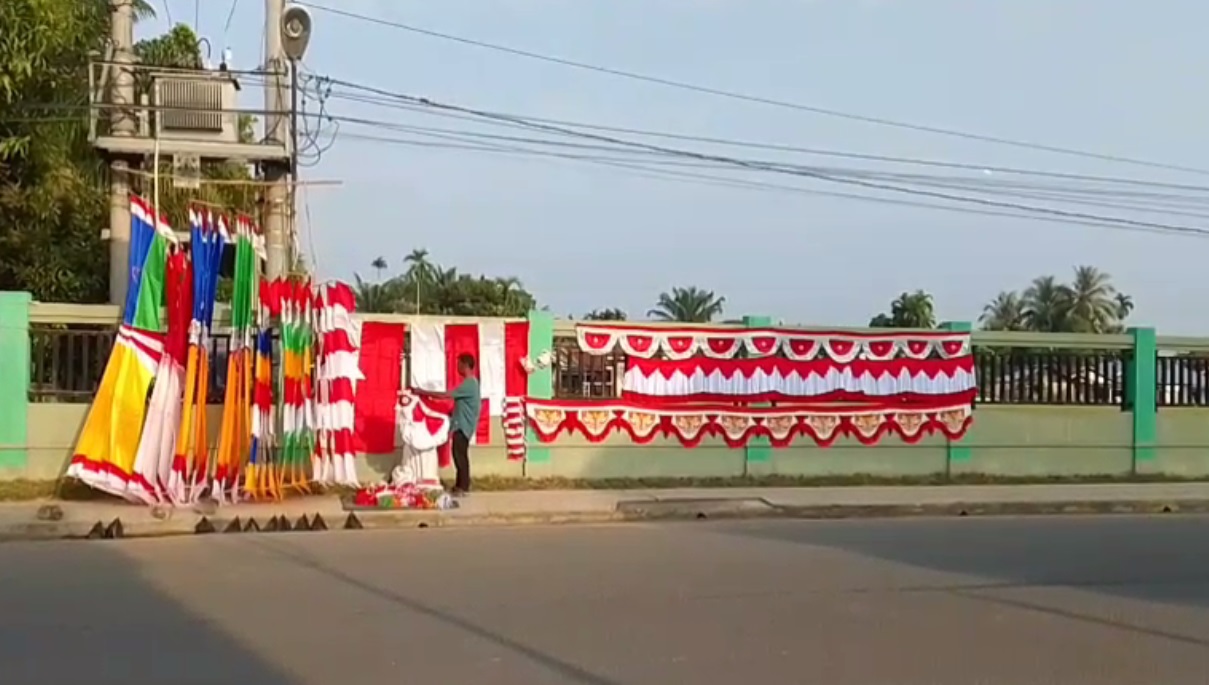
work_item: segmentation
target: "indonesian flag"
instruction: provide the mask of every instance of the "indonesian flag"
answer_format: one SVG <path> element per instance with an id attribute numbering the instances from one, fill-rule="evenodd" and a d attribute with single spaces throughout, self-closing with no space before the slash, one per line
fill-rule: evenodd
<path id="1" fill-rule="evenodd" d="M 522 361 L 528 354 L 528 322 L 491 322 L 472 324 L 421 323 L 413 325 L 411 332 L 410 386 L 416 389 L 431 392 L 451 392 L 461 381 L 457 372 L 457 361 L 460 355 L 469 354 L 475 358 L 483 405 L 476 433 L 471 439 L 474 444 L 492 444 L 493 438 L 491 425 L 505 415 L 506 406 L 524 398 L 527 393 L 527 374 Z"/>
<path id="2" fill-rule="evenodd" d="M 355 421 L 354 446 L 359 454 L 390 454 L 396 450 L 396 415 L 399 392 L 403 386 L 405 324 L 367 322 L 362 325 L 359 365 L 363 379 L 358 383 L 354 405 Z"/>

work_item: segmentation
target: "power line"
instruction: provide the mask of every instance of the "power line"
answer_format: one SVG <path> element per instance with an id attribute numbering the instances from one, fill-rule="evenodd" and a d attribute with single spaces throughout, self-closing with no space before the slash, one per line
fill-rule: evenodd
<path id="1" fill-rule="evenodd" d="M 939 210 L 964 214 L 1034 220 L 1071 225 L 1079 225 L 1131 232 L 1168 233 L 1166 229 L 1125 226 L 1112 222 L 1038 216 L 1032 214 L 988 209 L 980 209 L 842 192 L 828 191 L 696 173 L 653 168 L 640 164 L 591 156 L 529 150 L 486 144 L 456 144 L 353 133 L 343 133 L 340 137 L 369 142 L 405 145 L 414 147 L 513 154 L 545 161 L 547 158 L 586 162 L 603 166 L 643 171 L 629 175 L 660 180 L 676 180 L 693 182 L 697 185 L 739 188 L 845 199 L 869 203 Z M 1199 238 L 1209 238 L 1209 230 L 1204 230 L 1194 235 Z"/>
<path id="2" fill-rule="evenodd" d="M 239 0 L 232 0 L 224 25 L 223 33 L 224 41 L 232 23 L 235 13 L 239 3 Z"/>
<path id="3" fill-rule="evenodd" d="M 1048 171 L 1016 167 L 1009 167 L 860 153 L 754 141 L 692 135 L 542 117 L 494 111 L 501 116 L 560 126 L 675 140 L 706 143 L 726 146 L 836 157 L 860 160 L 963 170 L 1060 179 L 1143 186 L 1201 192 L 1209 192 L 1209 186 L 1173 183 L 1123 177 L 1103 176 Z M 391 92 L 364 85 L 331 79 L 332 84 L 378 94 L 379 98 L 336 92 L 331 93 L 330 97 L 409 111 L 425 111 L 426 108 L 393 98 Z M 430 113 L 483 123 L 481 118 L 428 110 Z M 515 128 L 519 125 L 506 121 L 486 122 Z"/>
<path id="4" fill-rule="evenodd" d="M 511 121 L 537 130 L 562 134 L 691 159 L 714 162 L 752 170 L 803 176 L 829 182 L 868 188 L 873 190 L 927 197 L 948 201 L 1005 209 L 1020 210 L 1072 219 L 1107 221 L 1140 228 L 1156 228 L 1175 233 L 1197 234 L 1209 232 L 1199 228 L 1041 207 L 907 187 L 803 169 L 790 169 L 763 162 L 660 146 L 532 122 L 517 118 L 407 95 L 395 94 L 401 99 L 420 105 L 491 119 Z"/>
<path id="5" fill-rule="evenodd" d="M 1209 175 L 1209 170 L 1198 168 L 1018 140 L 893 120 L 731 91 L 599 65 L 591 64 L 441 32 L 404 23 L 312 3 L 309 7 L 332 14 L 448 41 L 554 64 L 738 101 L 742 101 L 883 126 L 1058 154 L 1203 175 Z"/>
<path id="6" fill-rule="evenodd" d="M 971 192 L 1046 201 L 1054 201 L 1117 209 L 1151 212 L 1190 217 L 1209 219 L 1209 214 L 1173 209 L 1168 206 L 1156 206 L 1152 199 L 1148 205 L 1142 201 L 1147 197 L 1132 200 L 1133 204 L 1123 203 L 1119 194 L 1089 189 L 1067 189 L 1033 185 L 1006 186 L 1017 190 L 1004 190 L 997 184 L 990 184 L 975 178 L 936 177 L 923 175 L 870 172 L 830 167 L 807 167 L 777 164 L 788 169 L 804 169 L 812 171 L 875 179 L 903 181 L 918 185 L 964 190 Z M 476 142 L 487 140 L 603 152 L 643 152 L 603 145 L 578 144 L 545 139 L 485 134 L 481 132 L 395 124 L 350 118 L 340 118 L 344 122 L 444 139 Z M 660 158 L 653 160 L 641 160 L 647 164 L 666 166 L 702 167 L 716 169 L 729 167 L 710 162 L 684 161 Z M 1087 199 L 1079 195 L 1108 196 L 1112 201 Z M 622 162 L 633 162 L 633 158 L 623 159 L 596 157 L 593 159 Z M 1192 202 L 1197 198 L 1166 196 L 1171 199 Z M 1209 204 L 1209 197 L 1200 199 Z"/>

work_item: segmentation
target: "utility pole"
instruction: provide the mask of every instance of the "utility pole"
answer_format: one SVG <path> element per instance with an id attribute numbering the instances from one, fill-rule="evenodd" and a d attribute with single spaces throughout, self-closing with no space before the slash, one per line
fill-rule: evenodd
<path id="1" fill-rule="evenodd" d="M 286 60 L 282 40 L 282 21 L 286 0 L 265 0 L 265 69 L 268 73 L 265 83 L 265 108 L 268 112 L 265 121 L 267 142 L 286 146 L 291 137 L 287 132 L 290 120 L 286 115 Z M 292 237 L 287 234 L 287 202 L 289 197 L 286 166 L 275 161 L 266 161 L 262 166 L 265 181 L 264 216 L 267 247 L 267 276 L 271 279 L 285 277 L 293 267 L 291 255 Z"/>
<path id="2" fill-rule="evenodd" d="M 136 123 L 133 109 L 135 105 L 133 38 L 133 3 L 128 0 L 110 0 L 111 21 L 112 63 L 105 67 L 111 72 L 111 135 L 118 138 L 133 137 L 136 133 Z M 130 277 L 129 255 L 131 232 L 129 161 L 117 155 L 110 163 L 109 273 L 109 300 L 111 304 L 124 305 Z"/>

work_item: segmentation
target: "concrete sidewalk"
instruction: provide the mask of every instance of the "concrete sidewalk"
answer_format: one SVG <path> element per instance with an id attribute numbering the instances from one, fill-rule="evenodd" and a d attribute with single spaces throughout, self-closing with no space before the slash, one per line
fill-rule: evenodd
<path id="1" fill-rule="evenodd" d="M 614 522 L 673 518 L 778 517 L 821 518 L 905 516 L 1194 512 L 1209 512 L 1209 483 L 1131 484 L 1123 483 L 1078 485 L 896 486 L 839 487 L 524 491 L 476 493 L 462 500 L 460 509 L 443 511 L 356 510 L 353 527 L 381 528 Z M 293 530 L 304 516 L 309 530 L 318 515 L 323 530 L 346 529 L 350 514 L 336 496 L 313 496 L 276 503 L 227 505 L 209 513 L 187 508 L 157 509 L 107 502 L 31 502 L 0 505 L 0 541 L 81 538 L 108 528 L 110 536 L 129 537 L 281 529 L 283 517 Z"/>

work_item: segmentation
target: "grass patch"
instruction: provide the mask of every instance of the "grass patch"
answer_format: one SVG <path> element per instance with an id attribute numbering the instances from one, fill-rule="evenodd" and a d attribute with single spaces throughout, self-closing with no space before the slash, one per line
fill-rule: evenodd
<path id="1" fill-rule="evenodd" d="M 608 479 L 552 478 L 531 479 L 490 476 L 475 478 L 474 491 L 485 492 L 567 490 L 624 490 L 700 488 L 823 487 L 861 486 L 1074 484 L 1119 483 L 1176 483 L 1209 481 L 1207 477 L 1191 478 L 1158 474 L 1144 475 L 1114 475 L 1010 477 L 981 474 L 963 474 L 951 476 L 940 473 L 926 476 L 906 477 L 886 477 L 863 474 L 818 477 L 777 475 L 754 477 L 706 478 L 616 478 Z M 53 498 L 66 501 L 123 502 L 118 498 L 93 490 L 73 480 L 55 481 L 0 481 L 0 502 L 18 502 Z M 328 488 L 322 492 L 329 495 L 352 494 L 348 488 Z"/>

